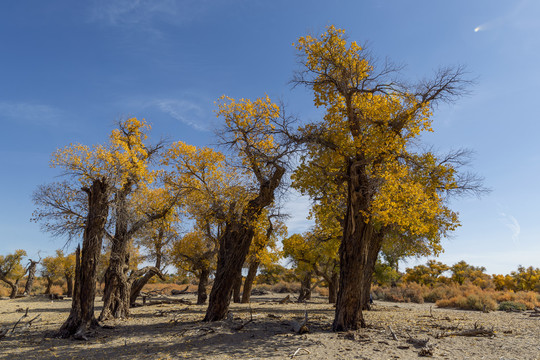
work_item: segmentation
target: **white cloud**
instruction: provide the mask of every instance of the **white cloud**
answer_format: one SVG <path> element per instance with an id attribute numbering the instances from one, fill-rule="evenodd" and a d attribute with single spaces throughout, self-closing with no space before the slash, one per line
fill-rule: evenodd
<path id="1" fill-rule="evenodd" d="M 301 195 L 297 192 L 293 190 L 287 200 L 284 206 L 283 212 L 290 216 L 286 221 L 288 229 L 289 235 L 296 233 L 302 233 L 308 230 L 314 224 L 312 220 L 308 220 L 307 217 L 309 215 L 309 211 L 311 207 L 311 203 L 309 198 Z"/>
<path id="2" fill-rule="evenodd" d="M 158 21 L 178 25 L 184 24 L 191 21 L 199 15 L 205 12 L 207 8 L 208 1 L 204 0 L 184 0 L 180 1 L 172 0 L 96 0 L 91 11 L 91 21 L 101 22 L 111 26 L 125 26 L 129 27 L 136 26 L 141 29 L 146 30 L 156 31 L 153 24 Z"/>
<path id="3" fill-rule="evenodd" d="M 0 118 L 7 119 L 13 122 L 28 123 L 36 125 L 51 126 L 55 127 L 59 126 L 61 122 L 60 120 L 64 115 L 62 111 L 53 107 L 47 105 L 18 102 L 0 102 Z"/>
<path id="4" fill-rule="evenodd" d="M 156 107 L 170 116 L 175 119 L 197 130 L 204 131 L 209 131 L 209 125 L 207 119 L 210 115 L 206 109 L 192 101 L 187 100 L 165 99 L 152 101 L 151 105 Z"/>
<path id="5" fill-rule="evenodd" d="M 519 236 L 521 231 L 521 227 L 519 223 L 515 217 L 511 215 L 509 215 L 503 212 L 502 211 L 499 215 L 501 216 L 500 221 L 511 231 L 512 235 L 512 240 L 513 242 L 517 242 L 519 240 Z"/>

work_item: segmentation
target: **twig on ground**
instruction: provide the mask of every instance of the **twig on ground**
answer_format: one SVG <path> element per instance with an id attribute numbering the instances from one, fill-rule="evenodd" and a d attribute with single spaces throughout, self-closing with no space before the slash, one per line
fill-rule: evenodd
<path id="1" fill-rule="evenodd" d="M 302 351 L 306 352 L 306 354 L 310 354 L 312 353 L 308 350 L 304 348 L 298 348 L 295 352 L 290 355 L 290 358 L 295 358 L 293 357 L 298 356 L 303 355 L 298 353 Z"/>
<path id="2" fill-rule="evenodd" d="M 388 329 L 393 339 L 393 340 L 398 341 L 398 339 L 395 333 L 391 327 L 392 326 L 388 326 Z"/>

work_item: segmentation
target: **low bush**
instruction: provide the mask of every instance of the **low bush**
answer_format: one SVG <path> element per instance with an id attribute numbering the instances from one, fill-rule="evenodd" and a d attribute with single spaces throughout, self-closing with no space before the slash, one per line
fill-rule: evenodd
<path id="1" fill-rule="evenodd" d="M 523 311 L 527 310 L 527 306 L 524 304 L 519 302 L 511 301 L 504 301 L 499 304 L 498 310 L 503 311 Z"/>

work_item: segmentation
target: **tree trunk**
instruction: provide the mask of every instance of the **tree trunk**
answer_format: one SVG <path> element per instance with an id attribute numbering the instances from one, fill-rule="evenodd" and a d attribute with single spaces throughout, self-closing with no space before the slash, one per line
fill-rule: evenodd
<path id="1" fill-rule="evenodd" d="M 301 284 L 300 293 L 298 298 L 298 302 L 303 302 L 311 299 L 311 285 L 312 275 L 313 275 L 311 271 L 307 271 L 301 280 Z"/>
<path id="2" fill-rule="evenodd" d="M 240 297 L 242 282 L 242 274 L 240 270 L 240 273 L 238 273 L 234 281 L 233 288 L 233 302 L 236 303 L 240 303 L 241 301 L 241 295 Z"/>
<path id="3" fill-rule="evenodd" d="M 207 291 L 208 281 L 210 273 L 210 269 L 208 268 L 203 268 L 200 273 L 198 286 L 197 293 L 197 305 L 202 305 L 206 303 L 207 297 Z"/>
<path id="4" fill-rule="evenodd" d="M 241 302 L 244 303 L 249 303 L 254 281 L 256 276 L 259 265 L 259 261 L 254 261 L 249 264 L 248 272 L 246 278 L 244 282 L 243 292 Z"/>
<path id="5" fill-rule="evenodd" d="M 104 179 L 99 180 L 94 180 L 90 189 L 86 188 L 82 190 L 87 191 L 89 200 L 88 213 L 83 238 L 82 257 L 80 247 L 77 248 L 76 257 L 76 264 L 75 285 L 70 315 L 59 330 L 59 335 L 63 337 L 68 337 L 72 335 L 76 337 L 84 337 L 85 332 L 91 327 L 97 325 L 97 322 L 94 315 L 94 302 L 96 291 L 97 267 L 101 251 L 102 241 L 105 234 L 105 225 L 107 220 L 109 207 L 108 200 L 108 187 Z"/>
<path id="6" fill-rule="evenodd" d="M 254 233 L 253 228 L 235 222 L 231 224 L 227 224 L 226 228 L 219 242 L 218 263 L 214 283 L 210 294 L 209 303 L 204 321 L 218 321 L 224 319 L 227 315 L 228 310 L 235 282 L 241 274 L 241 270 L 249 249 Z"/>
<path id="7" fill-rule="evenodd" d="M 129 299 L 131 308 L 134 305 L 136 300 L 143 288 L 153 276 L 158 275 L 162 280 L 166 280 L 158 267 L 146 267 L 132 272 L 129 277 L 127 281 L 128 288 L 130 289 L 130 297 Z"/>
<path id="8" fill-rule="evenodd" d="M 135 302 L 143 288 L 151 279 L 155 275 L 160 274 L 155 271 L 148 271 L 141 277 L 136 279 L 132 282 L 130 294 L 130 308 L 135 304 Z M 156 255 L 155 270 L 161 271 L 161 261 L 162 255 L 160 249 L 156 249 Z"/>
<path id="9" fill-rule="evenodd" d="M 210 294 L 209 303 L 204 321 L 218 321 L 224 319 L 227 315 L 231 297 L 234 279 L 241 274 L 242 267 L 245 261 L 254 233 L 253 224 L 255 220 L 261 213 L 263 209 L 273 203 L 274 199 L 274 192 L 279 185 L 286 169 L 278 165 L 274 165 L 275 169 L 270 179 L 261 182 L 258 196 L 250 201 L 244 209 L 239 219 L 238 218 L 229 220 L 226 225 L 225 230 L 219 240 L 219 247 L 217 268 L 214 283 Z"/>
<path id="10" fill-rule="evenodd" d="M 30 263 L 27 270 L 28 272 L 28 276 L 23 295 L 27 296 L 31 294 L 32 288 L 35 278 L 36 269 L 39 262 L 40 261 L 34 261 L 30 259 L 29 261 Z"/>
<path id="11" fill-rule="evenodd" d="M 330 304 L 335 304 L 337 299 L 337 288 L 339 280 L 339 274 L 336 272 L 334 272 L 328 282 L 329 290 L 328 300 Z"/>
<path id="12" fill-rule="evenodd" d="M 340 247 L 340 279 L 333 330 L 340 331 L 357 330 L 359 326 L 366 327 L 362 312 L 366 290 L 369 294 L 370 282 L 365 282 L 372 279 L 365 273 L 372 273 L 374 269 L 374 263 L 370 258 L 373 253 L 377 253 L 380 248 L 381 238 L 364 214 L 368 209 L 372 195 L 368 191 L 368 179 L 363 165 L 360 161 L 349 163 L 347 207 L 342 240 Z"/>
<path id="13" fill-rule="evenodd" d="M 129 243 L 128 228 L 129 217 L 128 210 L 127 197 L 131 190 L 132 184 L 128 181 L 116 195 L 116 214 L 115 233 L 112 242 L 109 264 L 105 272 L 104 279 L 105 284 L 103 298 L 103 308 L 99 318 L 100 321 L 116 318 L 124 319 L 129 317 L 129 311 L 131 288 L 128 279 L 127 273 L 129 266 L 129 256 L 128 247 Z"/>
<path id="14" fill-rule="evenodd" d="M 73 276 L 71 275 L 65 275 L 65 278 L 67 286 L 67 292 L 66 296 L 71 297 L 73 296 Z"/>
<path id="15" fill-rule="evenodd" d="M 46 277 L 47 284 L 46 287 L 44 294 L 46 294 L 47 295 L 51 293 L 51 288 L 53 284 L 53 279 L 51 277 L 47 276 Z"/>

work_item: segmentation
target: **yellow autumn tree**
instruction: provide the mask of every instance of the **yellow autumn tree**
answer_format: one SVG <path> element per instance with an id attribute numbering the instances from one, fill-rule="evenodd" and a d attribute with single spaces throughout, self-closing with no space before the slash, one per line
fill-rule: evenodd
<path id="1" fill-rule="evenodd" d="M 0 255 L 0 280 L 10 286 L 11 289 L 10 298 L 14 298 L 17 296 L 20 279 L 24 276 L 25 270 L 21 263 L 22 259 L 26 256 L 26 252 L 20 249 L 11 254 L 5 255 Z"/>
<path id="2" fill-rule="evenodd" d="M 468 187 L 460 185 L 456 170 L 457 163 L 452 155 L 441 159 L 431 152 L 422 152 L 416 145 L 421 132 L 431 131 L 431 118 L 433 105 L 440 101 L 451 99 L 462 94 L 465 84 L 462 69 L 442 69 L 431 79 L 409 86 L 397 80 L 399 72 L 387 64 L 381 67 L 369 58 L 369 54 L 355 42 L 346 40 L 344 31 L 331 25 L 320 37 L 302 36 L 295 45 L 299 53 L 301 67 L 294 79 L 294 83 L 304 85 L 313 91 L 315 106 L 326 109 L 322 122 L 305 124 L 295 138 L 306 145 L 306 153 L 301 160 L 300 170 L 294 179 L 296 188 L 309 192 L 311 188 L 325 187 L 324 182 L 331 182 L 342 188 L 346 206 L 340 250 L 340 284 L 333 327 L 335 331 L 352 330 L 365 325 L 361 310 L 367 301 L 375 263 L 386 233 L 391 231 L 423 238 L 436 248 L 442 236 L 458 227 L 457 214 L 450 209 L 444 199 L 449 192 Z M 320 163 L 327 166 L 321 171 Z"/>

